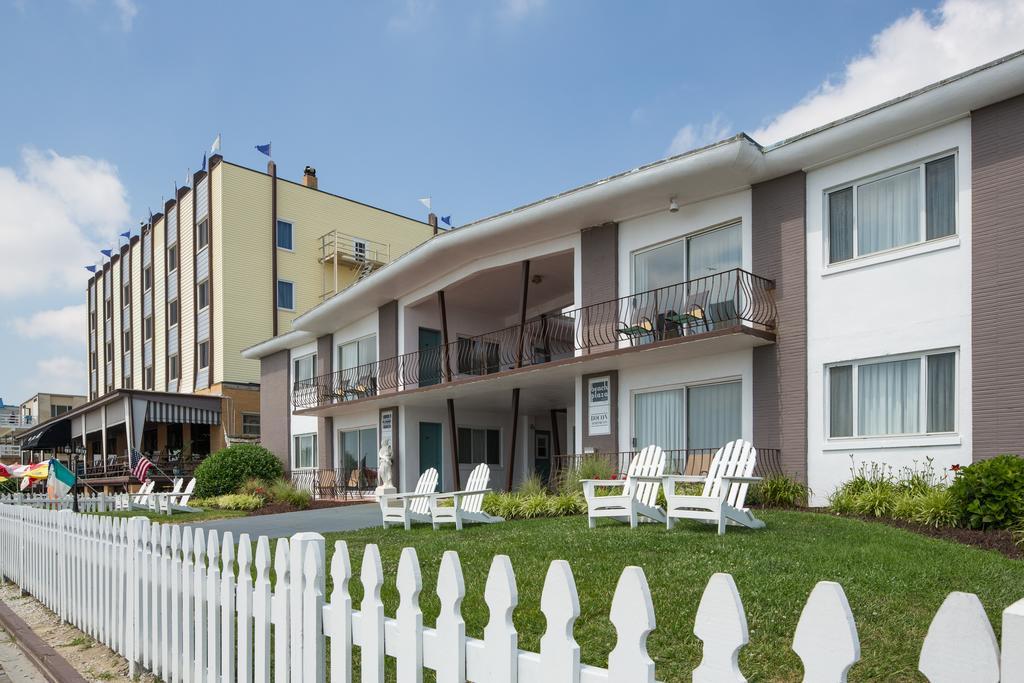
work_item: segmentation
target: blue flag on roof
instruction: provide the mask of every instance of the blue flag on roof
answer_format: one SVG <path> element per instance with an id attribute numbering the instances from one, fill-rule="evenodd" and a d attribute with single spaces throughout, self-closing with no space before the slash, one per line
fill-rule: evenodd
<path id="1" fill-rule="evenodd" d="M 101 253 L 108 258 L 112 258 L 112 249 L 104 249 L 100 250 Z"/>
<path id="2" fill-rule="evenodd" d="M 96 273 L 97 269 L 98 268 L 94 265 L 88 265 L 83 268 L 92 273 Z"/>
<path id="3" fill-rule="evenodd" d="M 448 216 L 442 216 L 441 219 L 442 222 L 450 227 L 451 227 L 451 217 L 450 215 Z"/>
<path id="4" fill-rule="evenodd" d="M 127 232 L 120 233 L 120 236 L 126 239 L 130 239 L 131 235 L 131 231 L 125 231 Z"/>
<path id="5" fill-rule="evenodd" d="M 269 142 L 262 145 L 256 145 L 255 148 L 260 152 L 265 155 L 269 157 L 271 156 L 271 143 Z"/>

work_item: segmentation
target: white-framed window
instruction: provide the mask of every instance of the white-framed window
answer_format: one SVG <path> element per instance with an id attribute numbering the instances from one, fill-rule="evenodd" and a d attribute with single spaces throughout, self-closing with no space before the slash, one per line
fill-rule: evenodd
<path id="1" fill-rule="evenodd" d="M 826 427 L 830 438 L 870 437 L 951 433 L 957 431 L 957 378 L 958 354 L 956 350 L 947 349 L 911 354 L 830 364 L 826 366 Z"/>
<path id="2" fill-rule="evenodd" d="M 294 283 L 286 280 L 279 279 L 277 283 L 278 299 L 278 308 L 291 311 L 295 309 L 294 294 Z"/>
<path id="3" fill-rule="evenodd" d="M 178 324 L 179 318 L 179 304 L 177 299 L 172 299 L 168 304 L 167 319 L 168 327 L 173 328 Z"/>
<path id="4" fill-rule="evenodd" d="M 365 240 L 358 238 L 353 238 L 353 252 L 355 260 L 361 262 L 366 260 L 367 248 L 367 243 Z"/>
<path id="5" fill-rule="evenodd" d="M 742 222 L 733 222 L 708 229 L 667 242 L 634 251 L 632 257 L 634 293 L 640 293 L 708 276 L 742 267 Z"/>
<path id="6" fill-rule="evenodd" d="M 317 451 L 317 434 L 311 433 L 309 434 L 299 434 L 294 436 L 294 448 L 292 456 L 293 469 L 309 469 L 316 468 L 318 460 Z"/>
<path id="7" fill-rule="evenodd" d="M 716 449 L 733 440 L 742 437 L 742 383 L 739 379 L 637 391 L 633 397 L 633 447 L 639 449 L 654 443 L 667 451 Z"/>
<path id="8" fill-rule="evenodd" d="M 143 271 L 143 287 L 144 291 L 148 291 L 152 289 L 153 283 L 153 268 L 151 265 L 145 267 Z"/>
<path id="9" fill-rule="evenodd" d="M 198 343 L 198 365 L 199 369 L 204 369 L 209 366 L 210 356 L 210 344 L 209 339 Z"/>
<path id="10" fill-rule="evenodd" d="M 376 427 L 367 427 L 339 432 L 339 453 L 342 460 L 336 465 L 348 472 L 357 471 L 368 480 L 375 479 L 378 466 L 377 454 L 378 448 Z"/>
<path id="11" fill-rule="evenodd" d="M 143 381 L 144 389 L 153 389 L 155 385 L 155 375 L 153 366 L 149 365 L 144 368 Z"/>
<path id="12" fill-rule="evenodd" d="M 359 339 L 339 345 L 339 361 L 341 370 L 348 370 L 372 363 L 377 360 L 376 335 L 370 335 Z"/>
<path id="13" fill-rule="evenodd" d="M 314 353 L 294 359 L 293 364 L 293 383 L 306 382 L 311 381 L 316 374 L 317 355 Z"/>
<path id="14" fill-rule="evenodd" d="M 293 224 L 289 221 L 278 219 L 276 223 L 276 246 L 281 249 L 284 249 L 289 251 L 293 250 Z"/>
<path id="15" fill-rule="evenodd" d="M 245 436 L 256 437 L 260 436 L 260 413 L 242 413 L 242 434 Z"/>
<path id="16" fill-rule="evenodd" d="M 197 252 L 207 247 L 209 242 L 209 223 L 208 219 L 204 219 L 197 225 L 196 232 L 196 248 Z"/>
<path id="17" fill-rule="evenodd" d="M 497 466 L 501 464 L 501 445 L 500 430 L 494 428 L 458 427 L 458 459 L 460 464 L 477 464 L 484 463 Z"/>
<path id="18" fill-rule="evenodd" d="M 178 251 L 177 242 L 167 247 L 167 269 L 168 273 L 174 272 L 177 268 L 178 264 Z"/>
<path id="19" fill-rule="evenodd" d="M 126 282 L 122 285 L 122 307 L 125 308 L 130 306 L 131 302 L 131 285 L 130 281 Z"/>
<path id="20" fill-rule="evenodd" d="M 168 356 L 168 379 L 171 381 L 175 381 L 179 379 L 180 375 L 179 361 L 179 357 L 176 353 Z"/>
<path id="21" fill-rule="evenodd" d="M 153 338 L 154 331 L 153 316 L 146 316 L 144 319 L 144 339 L 148 341 Z"/>
<path id="22" fill-rule="evenodd" d="M 833 264 L 884 251 L 957 234 L 957 154 L 948 152 L 833 188 L 824 192 L 824 213 L 827 263 Z"/>
<path id="23" fill-rule="evenodd" d="M 209 284 L 208 279 L 205 279 L 196 285 L 196 302 L 197 310 L 201 311 L 205 309 L 209 306 Z"/>

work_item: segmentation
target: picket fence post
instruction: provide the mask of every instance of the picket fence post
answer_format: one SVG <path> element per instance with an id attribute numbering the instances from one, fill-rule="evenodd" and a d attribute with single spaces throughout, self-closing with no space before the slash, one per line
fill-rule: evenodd
<path id="1" fill-rule="evenodd" d="M 315 542 L 305 544 L 303 607 L 302 611 L 304 620 L 302 632 L 303 646 L 302 652 L 303 668 L 303 676 L 301 680 L 305 683 L 324 683 L 324 645 L 322 625 L 323 591 L 323 573 L 322 545 Z"/>
<path id="2" fill-rule="evenodd" d="M 220 651 L 221 656 L 220 669 L 220 680 L 227 682 L 235 682 L 235 602 L 236 598 L 234 570 L 235 552 L 232 533 L 229 531 L 224 534 L 221 554 L 222 566 L 220 593 L 221 605 L 220 625 L 221 631 L 221 638 Z"/>
<path id="3" fill-rule="evenodd" d="M 484 596 L 489 609 L 489 619 L 484 631 L 484 642 L 487 679 L 496 683 L 518 683 L 518 635 L 513 622 L 513 612 L 518 603 L 518 594 L 515 576 L 509 556 L 500 555 L 493 558 L 486 582 Z"/>
<path id="4" fill-rule="evenodd" d="M 540 641 L 540 655 L 542 679 L 545 683 L 579 683 L 581 671 L 580 648 L 573 635 L 573 626 L 580 613 L 580 607 L 574 579 L 568 561 L 556 560 L 549 565 L 542 590 L 541 610 L 546 619 L 546 630 Z"/>
<path id="5" fill-rule="evenodd" d="M 397 637 L 396 660 L 396 678 L 399 683 L 421 683 L 423 664 L 423 615 L 419 605 L 420 594 L 422 590 L 422 579 L 417 555 L 415 549 L 410 547 L 403 550 L 400 557 L 396 581 L 400 599 L 396 614 Z"/>
<path id="6" fill-rule="evenodd" d="M 289 546 L 288 539 L 282 538 L 277 541 L 275 549 L 274 568 L 276 579 L 271 606 L 272 613 L 274 654 L 273 661 L 275 683 L 288 683 L 290 670 L 289 657 L 289 638 L 290 634 L 289 623 L 290 607 L 289 609 L 290 585 Z"/>
<path id="7" fill-rule="evenodd" d="M 349 586 L 352 575 L 351 564 L 347 544 L 337 540 L 331 564 L 331 573 L 333 588 L 329 605 L 325 606 L 323 620 L 325 633 L 330 639 L 331 671 L 330 683 L 352 683 L 352 602 Z"/>
<path id="8" fill-rule="evenodd" d="M 998 683 L 1000 679 L 999 647 L 989 620 L 977 595 L 960 592 L 952 592 L 947 596 L 935 616 L 929 628 L 920 654 L 919 669 L 931 683 L 951 683 L 970 681 Z"/>
<path id="9" fill-rule="evenodd" d="M 236 586 L 237 632 L 237 683 L 252 683 L 253 679 L 253 582 L 251 573 L 252 563 L 252 551 L 250 538 L 248 534 L 242 533 L 239 538 L 237 553 L 238 575 Z"/>
<path id="10" fill-rule="evenodd" d="M 272 605 L 271 589 L 269 575 L 271 560 L 268 537 L 262 536 L 257 539 L 255 558 L 256 577 L 253 590 L 253 683 L 269 683 L 271 663 L 270 655 L 271 637 Z"/>
<path id="11" fill-rule="evenodd" d="M 359 578 L 364 590 L 359 612 L 359 628 L 362 683 L 384 683 L 384 665 L 385 649 L 384 645 L 385 627 L 385 619 L 381 591 L 383 583 L 383 570 L 378 547 L 374 544 L 366 544 Z"/>

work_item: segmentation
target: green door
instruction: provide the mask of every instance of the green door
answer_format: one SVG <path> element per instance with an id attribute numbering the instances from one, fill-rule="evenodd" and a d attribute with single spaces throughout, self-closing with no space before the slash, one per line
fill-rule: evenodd
<path id="1" fill-rule="evenodd" d="M 434 467 L 440 475 L 442 471 L 442 425 L 439 423 L 419 422 L 419 473 L 422 474 L 427 468 Z"/>
<path id="2" fill-rule="evenodd" d="M 547 431 L 537 430 L 534 436 L 534 470 L 543 483 L 547 484 L 550 480 L 551 464 L 551 432 Z"/>
<path id="3" fill-rule="evenodd" d="M 426 386 L 438 384 L 441 379 L 441 358 L 440 349 L 442 342 L 442 336 L 440 331 L 421 327 L 419 331 L 418 341 L 419 361 L 419 386 Z"/>

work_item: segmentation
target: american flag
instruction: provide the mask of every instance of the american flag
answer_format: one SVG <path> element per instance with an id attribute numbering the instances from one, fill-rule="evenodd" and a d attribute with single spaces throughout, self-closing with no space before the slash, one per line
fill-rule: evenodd
<path id="1" fill-rule="evenodd" d="M 149 459 L 136 449 L 131 448 L 129 452 L 130 456 L 129 461 L 129 465 L 133 476 L 140 482 L 146 482 L 148 471 L 153 465 Z"/>

